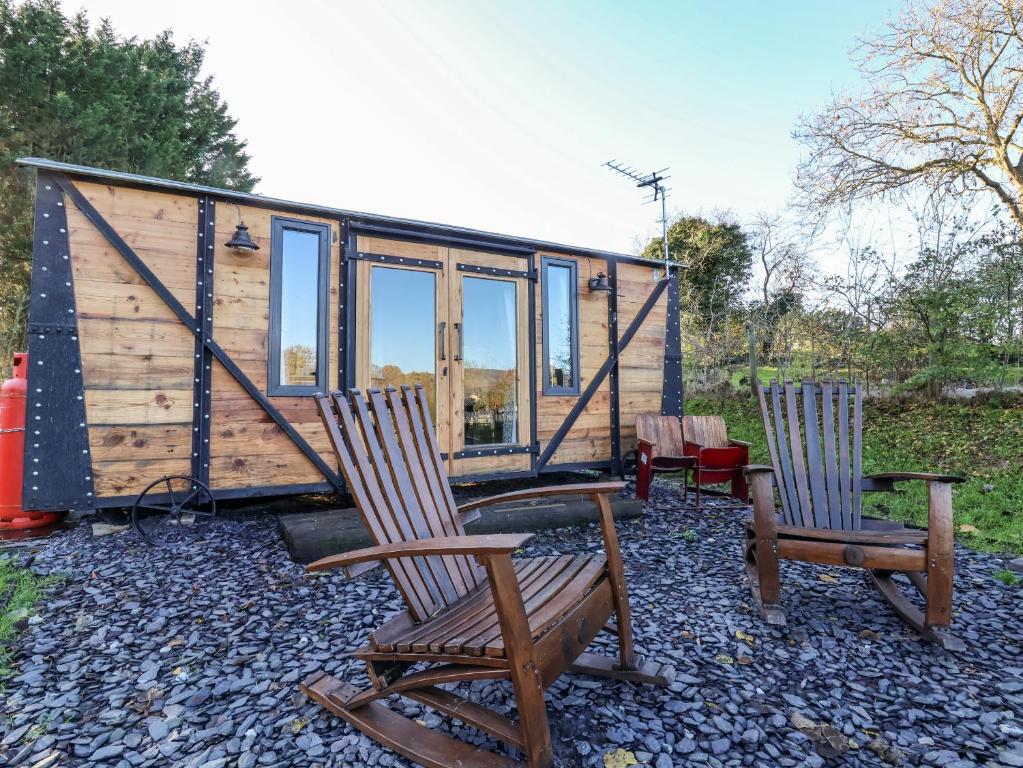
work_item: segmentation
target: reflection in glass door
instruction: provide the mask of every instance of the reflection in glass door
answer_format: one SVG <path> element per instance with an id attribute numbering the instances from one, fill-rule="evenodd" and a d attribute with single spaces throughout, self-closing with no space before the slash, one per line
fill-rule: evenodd
<path id="1" fill-rule="evenodd" d="M 462 285 L 462 316 L 460 325 L 456 328 L 459 357 L 462 361 L 464 389 L 463 397 L 464 447 L 469 448 L 488 445 L 512 445 L 518 443 L 518 390 L 517 287 L 516 282 L 465 276 Z"/>
<path id="2" fill-rule="evenodd" d="M 370 270 L 369 386 L 379 387 L 422 384 L 426 393 L 432 414 L 436 419 L 437 385 L 437 359 L 435 343 L 435 330 L 437 326 L 437 275 L 431 271 L 422 271 L 373 265 Z"/>

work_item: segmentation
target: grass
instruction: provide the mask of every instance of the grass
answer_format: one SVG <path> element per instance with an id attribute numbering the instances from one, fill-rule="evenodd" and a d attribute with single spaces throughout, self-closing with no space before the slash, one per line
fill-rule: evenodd
<path id="1" fill-rule="evenodd" d="M 26 569 L 17 566 L 15 558 L 8 556 L 0 556 L 0 680 L 11 673 L 8 664 L 10 656 L 9 642 L 13 638 L 16 622 L 28 612 L 39 597 L 41 589 L 46 585 L 47 581 L 36 576 Z"/>
<path id="2" fill-rule="evenodd" d="M 1023 553 L 1023 473 L 1018 468 L 1023 449 L 1023 404 L 918 402 L 864 401 L 864 474 L 888 471 L 941 471 L 966 477 L 968 481 L 954 487 L 954 518 L 958 537 L 974 548 L 997 552 Z M 686 413 L 723 415 L 731 437 L 752 442 L 751 462 L 770 463 L 758 404 L 752 398 L 738 396 L 724 399 L 686 398 Z M 926 527 L 928 514 L 926 485 L 922 483 L 899 484 L 900 493 L 864 494 L 864 512 Z"/>
<path id="3" fill-rule="evenodd" d="M 1020 579 L 1018 575 L 1012 571 L 1007 569 L 1000 569 L 994 573 L 994 578 L 1011 587 L 1020 584 Z"/>

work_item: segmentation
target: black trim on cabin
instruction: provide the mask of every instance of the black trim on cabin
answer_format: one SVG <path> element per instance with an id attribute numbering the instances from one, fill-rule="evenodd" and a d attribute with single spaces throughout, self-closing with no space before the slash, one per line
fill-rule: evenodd
<path id="1" fill-rule="evenodd" d="M 618 313 L 617 308 L 617 263 L 612 261 L 608 263 L 608 279 L 611 289 L 608 295 L 608 354 L 615 359 L 609 373 L 609 411 L 611 450 L 611 471 L 621 476 L 620 415 L 619 357 Z"/>
<path id="2" fill-rule="evenodd" d="M 663 367 L 661 413 L 665 415 L 673 415 L 681 418 L 684 414 L 684 388 L 681 346 L 680 288 L 679 269 L 673 269 L 670 274 L 666 323 L 664 359 Z"/>
<path id="3" fill-rule="evenodd" d="M 346 360 L 348 316 L 347 308 L 349 304 L 347 291 L 348 265 L 349 228 L 346 220 L 338 220 L 339 232 L 338 309 L 337 343 L 338 347 L 337 370 L 337 387 L 343 389 L 346 385 Z"/>
<path id="4" fill-rule="evenodd" d="M 339 335 L 339 347 L 344 342 L 344 348 L 339 357 L 339 365 L 342 354 L 344 359 L 343 370 L 339 372 L 338 388 L 346 391 L 356 386 L 357 367 L 356 358 L 357 269 L 358 265 L 357 252 L 357 234 L 351 227 L 349 222 L 345 219 L 346 238 L 343 244 L 344 248 L 343 259 L 339 270 L 344 276 L 347 289 L 340 293 L 345 299 L 344 317 L 347 330 L 345 335 Z"/>
<path id="5" fill-rule="evenodd" d="M 201 328 L 195 325 L 195 320 L 167 288 L 66 176 L 54 176 L 55 181 L 73 201 L 83 214 L 146 283 L 178 317 L 179 321 L 198 335 L 202 336 L 204 344 L 217 360 L 317 468 L 337 490 L 343 490 L 343 483 L 339 477 L 293 426 L 242 371 L 221 346 L 209 335 L 203 334 Z"/>
<path id="6" fill-rule="evenodd" d="M 54 511 L 70 510 L 89 511 L 95 508 L 93 470 L 87 429 L 85 395 L 69 243 L 65 198 L 58 180 L 49 174 L 40 172 L 37 179 L 28 337 L 28 362 L 22 507 L 27 510 Z"/>
<path id="7" fill-rule="evenodd" d="M 329 336 L 328 323 L 330 311 L 329 271 L 330 263 L 331 228 L 329 224 L 301 220 L 277 216 L 271 216 L 270 291 L 268 374 L 268 395 L 273 396 L 309 396 L 329 389 Z M 283 236 L 286 230 L 315 234 L 318 238 L 317 306 L 316 383 L 308 385 L 280 384 L 281 348 L 282 281 L 284 254 Z"/>
<path id="8" fill-rule="evenodd" d="M 475 448 L 467 448 L 454 452 L 452 458 L 457 459 L 476 458 L 509 455 L 532 453 L 537 453 L 539 449 L 534 445 L 527 446 L 523 445 L 492 445 L 488 446 Z"/>
<path id="9" fill-rule="evenodd" d="M 443 263 L 440 261 L 407 257 L 403 257 L 383 254 L 367 253 L 355 251 L 349 257 L 350 259 L 405 266 L 413 266 L 439 270 L 443 270 Z"/>
<path id="10" fill-rule="evenodd" d="M 532 269 L 524 270 L 514 270 L 463 263 L 457 263 L 456 266 L 457 271 L 490 276 L 501 277 L 520 278 L 534 281 L 538 278 L 536 274 Z"/>
<path id="11" fill-rule="evenodd" d="M 548 463 L 575 422 L 605 379 L 621 353 L 625 350 L 670 281 L 665 277 L 657 283 L 643 305 L 619 340 L 617 352 L 606 359 L 561 425 L 546 446 L 537 462 L 539 471 Z"/>
<path id="12" fill-rule="evenodd" d="M 537 449 L 530 453 L 530 472 L 535 471 L 537 457 L 539 453 L 538 428 L 538 412 L 536 376 L 537 372 L 536 327 L 536 285 L 528 285 L 527 305 L 529 316 L 528 353 L 529 361 L 529 369 L 528 378 L 531 409 L 530 410 L 530 444 Z M 535 265 L 536 255 L 531 253 L 527 261 L 527 271 L 533 274 L 537 274 Z"/>
<path id="13" fill-rule="evenodd" d="M 209 474 L 211 425 L 212 355 L 203 343 L 201 334 L 195 335 L 193 377 L 194 382 L 192 432 L 191 475 L 209 487 Z M 195 326 L 208 334 L 212 329 L 214 298 L 215 204 L 207 195 L 197 198 L 198 212 L 196 246 L 196 305 Z"/>
<path id="14" fill-rule="evenodd" d="M 543 361 L 543 372 L 542 391 L 543 395 L 567 396 L 579 395 L 581 386 L 580 355 L 579 351 L 580 335 L 578 306 L 579 302 L 578 271 L 578 262 L 551 256 L 541 256 L 541 306 Z M 570 293 L 569 300 L 572 327 L 570 343 L 571 349 L 573 381 L 572 386 L 555 386 L 550 384 L 550 365 L 549 320 L 548 270 L 550 266 L 569 269 L 570 274 L 569 283 Z"/>

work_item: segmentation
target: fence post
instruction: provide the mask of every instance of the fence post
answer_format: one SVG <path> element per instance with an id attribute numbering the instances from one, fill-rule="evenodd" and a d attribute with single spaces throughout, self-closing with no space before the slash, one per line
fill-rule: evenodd
<path id="1" fill-rule="evenodd" d="M 753 396 L 757 397 L 757 388 L 759 383 L 758 376 L 757 356 L 756 345 L 756 326 L 751 322 L 748 327 L 749 359 L 750 388 Z"/>

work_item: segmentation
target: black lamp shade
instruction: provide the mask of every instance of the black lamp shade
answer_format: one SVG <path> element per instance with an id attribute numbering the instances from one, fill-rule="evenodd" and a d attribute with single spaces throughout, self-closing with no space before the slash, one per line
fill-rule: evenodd
<path id="1" fill-rule="evenodd" d="M 259 250 L 259 246 L 253 241 L 248 233 L 248 227 L 243 223 L 239 223 L 236 227 L 236 232 L 230 241 L 226 243 L 227 247 L 240 250 L 253 251 Z"/>
<path id="2" fill-rule="evenodd" d="M 590 290 L 595 292 L 599 291 L 604 292 L 610 292 L 611 290 L 607 277 L 603 272 L 598 272 L 597 277 L 591 277 L 588 281 L 588 285 Z"/>

